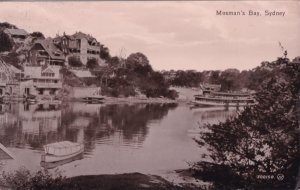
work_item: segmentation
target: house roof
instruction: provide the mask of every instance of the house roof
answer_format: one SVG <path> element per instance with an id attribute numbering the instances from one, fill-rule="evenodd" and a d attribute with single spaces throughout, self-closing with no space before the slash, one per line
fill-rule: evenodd
<path id="1" fill-rule="evenodd" d="M 46 68 L 42 68 L 42 73 L 54 73 L 54 71 L 48 67 L 44 67 Z"/>
<path id="2" fill-rule="evenodd" d="M 6 63 L 0 58 L 0 72 L 2 73 L 0 78 L 0 82 L 9 82 L 13 80 L 14 72 L 13 68 L 18 69 Z"/>
<path id="3" fill-rule="evenodd" d="M 79 39 L 86 38 L 89 42 L 96 41 L 94 42 L 98 43 L 96 39 L 92 36 L 88 34 L 86 34 L 82 32 L 77 32 L 71 36 L 70 37 L 75 39 Z"/>
<path id="4" fill-rule="evenodd" d="M 12 65 L 9 65 L 9 69 L 14 73 L 22 73 L 22 70 L 19 69 Z"/>
<path id="5" fill-rule="evenodd" d="M 53 39 L 51 38 L 46 38 L 48 39 L 40 40 L 36 40 L 35 44 L 34 45 L 36 44 L 40 44 L 47 52 L 52 59 L 58 59 L 65 60 L 65 58 L 63 54 L 57 47 L 53 42 Z"/>
<path id="6" fill-rule="evenodd" d="M 21 35 L 25 36 L 28 35 L 28 32 L 23 29 L 5 29 L 5 32 L 12 35 Z"/>

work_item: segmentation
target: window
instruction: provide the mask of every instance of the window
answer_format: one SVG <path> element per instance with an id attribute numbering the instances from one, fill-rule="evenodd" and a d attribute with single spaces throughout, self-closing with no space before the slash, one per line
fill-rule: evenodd
<path id="1" fill-rule="evenodd" d="M 42 72 L 42 76 L 47 77 L 54 77 L 55 74 L 53 73 L 48 72 L 44 72 L 43 74 Z"/>

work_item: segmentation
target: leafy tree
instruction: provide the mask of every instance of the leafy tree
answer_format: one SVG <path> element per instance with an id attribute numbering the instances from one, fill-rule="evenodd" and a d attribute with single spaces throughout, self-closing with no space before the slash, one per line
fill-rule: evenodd
<path id="1" fill-rule="evenodd" d="M 2 28 L 2 30 L 7 28 L 10 29 L 17 29 L 17 27 L 16 26 L 11 24 L 7 22 L 3 22 L 2 24 L 0 21 L 0 31 Z"/>
<path id="2" fill-rule="evenodd" d="M 90 69 L 94 69 L 98 67 L 99 67 L 99 66 L 98 62 L 96 58 L 91 58 L 93 59 L 89 59 L 87 62 L 87 63 L 86 67 Z"/>
<path id="3" fill-rule="evenodd" d="M 248 75 L 248 80 L 246 84 L 245 85 L 247 88 L 255 90 L 258 90 L 259 86 L 260 86 L 262 81 L 267 77 L 269 77 L 272 73 L 272 71 L 270 70 L 265 69 L 262 67 L 258 67 L 249 72 Z"/>
<path id="4" fill-rule="evenodd" d="M 171 81 L 171 85 L 187 87 L 198 87 L 201 82 L 203 82 L 204 78 L 204 76 L 201 72 L 197 72 L 193 70 L 183 71 L 180 70 L 176 72 L 176 74 L 175 78 Z"/>
<path id="5" fill-rule="evenodd" d="M 215 125 L 205 125 L 209 132 L 203 132 L 200 139 L 196 140 L 200 146 L 206 146 L 210 152 L 209 155 L 211 162 L 198 162 L 191 166 L 195 173 L 195 177 L 208 181 L 212 181 L 216 189 L 259 189 L 269 189 L 273 188 L 282 189 L 293 188 L 295 183 L 300 158 L 299 153 L 299 135 L 297 132 L 299 124 L 296 106 L 298 99 L 298 93 L 300 89 L 300 65 L 287 62 L 281 62 L 272 72 L 261 81 L 256 98 L 258 104 L 252 107 L 248 107 L 235 118 L 228 119 L 226 122 Z M 274 179 L 267 181 L 256 178 L 260 174 L 275 175 Z M 278 174 L 283 174 L 285 178 L 281 179 L 276 178 Z"/>
<path id="6" fill-rule="evenodd" d="M 7 34 L 2 31 L 0 31 L 0 52 L 9 51 L 12 49 L 13 45 L 13 43 Z"/>
<path id="7" fill-rule="evenodd" d="M 133 70 L 138 66 L 145 66 L 149 65 L 149 61 L 148 59 L 143 53 L 137 52 L 138 53 L 133 53 L 128 56 L 126 60 L 126 67 L 131 70 Z"/>
<path id="8" fill-rule="evenodd" d="M 75 56 L 70 56 L 68 59 L 68 64 L 72 67 L 79 67 L 83 66 L 83 64 L 79 58 Z"/>
<path id="9" fill-rule="evenodd" d="M 118 57 L 116 56 L 111 57 L 108 61 L 109 63 L 112 67 L 115 67 L 121 64 L 121 59 Z"/>
<path id="10" fill-rule="evenodd" d="M 212 71 L 210 76 L 209 79 L 209 83 L 212 84 L 221 84 L 221 80 L 220 75 L 221 75 L 221 71 Z"/>
<path id="11" fill-rule="evenodd" d="M 45 38 L 45 37 L 43 33 L 39 32 L 33 32 L 29 35 L 36 38 L 46 39 Z"/>
<path id="12" fill-rule="evenodd" d="M 149 76 L 153 71 L 152 67 L 150 66 L 152 65 L 147 64 L 149 65 L 136 65 L 135 69 L 134 67 L 134 72 L 140 75 L 147 76 Z"/>
<path id="13" fill-rule="evenodd" d="M 238 83 L 238 78 L 240 73 L 239 70 L 235 69 L 228 69 L 222 72 L 220 77 L 221 79 L 221 90 L 223 91 L 238 90 L 240 87 Z"/>
<path id="14" fill-rule="evenodd" d="M 110 53 L 108 48 L 102 45 L 100 48 L 100 58 L 104 59 L 105 60 L 109 60 L 110 56 L 111 58 Z"/>

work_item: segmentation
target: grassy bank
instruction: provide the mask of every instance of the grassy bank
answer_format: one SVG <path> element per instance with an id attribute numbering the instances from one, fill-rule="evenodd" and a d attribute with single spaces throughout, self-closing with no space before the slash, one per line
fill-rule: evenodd
<path id="1" fill-rule="evenodd" d="M 159 190 L 187 190 L 202 189 L 191 184 L 183 184 L 177 185 L 168 181 L 161 177 L 156 175 L 147 175 L 139 173 L 114 174 L 112 175 L 95 175 L 79 176 L 68 178 L 60 176 L 62 175 L 52 174 L 45 170 L 33 173 L 25 169 L 20 169 L 11 174 L 3 173 L 1 177 L 0 189 L 25 190 L 92 190 Z"/>
<path id="2" fill-rule="evenodd" d="M 76 189 L 86 189 L 109 190 L 141 190 L 145 189 L 150 190 L 172 190 L 195 189 L 191 187 L 184 187 L 175 185 L 158 176 L 154 175 L 147 175 L 139 173 L 130 173 L 128 174 L 106 175 L 84 176 L 80 176 L 69 179 L 71 185 L 76 184 Z M 68 185 L 64 186 L 68 189 Z"/>

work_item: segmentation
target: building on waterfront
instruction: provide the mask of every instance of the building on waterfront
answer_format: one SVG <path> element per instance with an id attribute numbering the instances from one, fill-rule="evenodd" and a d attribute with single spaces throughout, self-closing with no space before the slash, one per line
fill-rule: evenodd
<path id="1" fill-rule="evenodd" d="M 200 85 L 200 86 L 203 91 L 204 92 L 219 91 L 220 91 L 221 87 L 221 85 L 219 84 L 212 84 L 204 83 Z"/>
<path id="2" fill-rule="evenodd" d="M 295 57 L 292 62 L 295 63 L 299 63 L 300 65 L 300 56 L 296 57 Z"/>
<path id="3" fill-rule="evenodd" d="M 27 61 L 28 65 L 35 66 L 53 65 L 58 66 L 63 66 L 65 62 L 65 57 L 62 51 L 53 43 L 53 39 L 49 38 L 48 38 L 44 40 L 36 40 L 33 45 L 28 52 L 27 59 Z"/>
<path id="4" fill-rule="evenodd" d="M 16 43 L 20 43 L 24 42 L 27 36 L 28 36 L 28 32 L 23 29 L 5 29 L 4 32 Z"/>
<path id="5" fill-rule="evenodd" d="M 85 65 L 87 64 L 88 60 L 92 59 L 96 59 L 98 62 L 98 64 L 103 64 L 104 61 L 100 58 L 101 46 L 101 45 L 95 38 L 90 35 L 80 32 L 76 32 L 75 34 L 71 35 L 62 34 L 64 35 L 62 36 L 58 36 L 54 39 L 54 43 L 60 47 L 62 51 L 66 56 L 66 61 L 68 61 L 68 58 L 72 56 L 76 57 Z"/>
<path id="6" fill-rule="evenodd" d="M 23 83 L 21 86 L 21 91 L 26 95 L 31 94 L 43 99 L 52 98 L 57 95 L 62 86 L 59 70 L 60 70 L 60 68 L 56 66 L 46 65 L 42 66 L 25 66 L 24 69 L 24 78 Z"/>
<path id="7" fill-rule="evenodd" d="M 20 81 L 24 76 L 23 72 L 20 70 L 11 65 L 6 63 L 1 59 L 0 60 L 0 95 L 1 97 L 7 95 L 8 95 L 11 97 L 19 97 L 19 87 Z"/>

